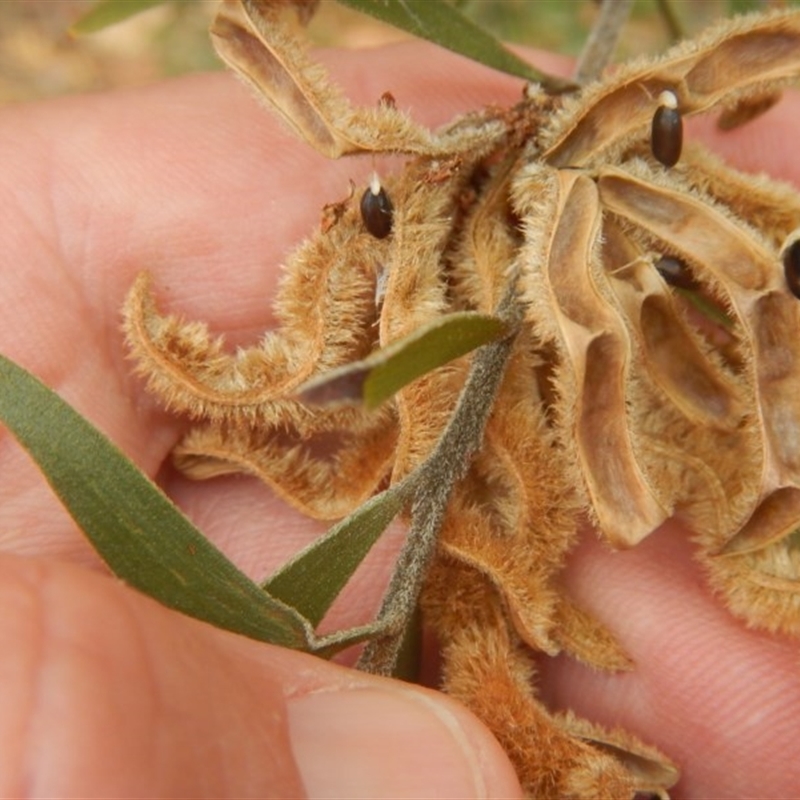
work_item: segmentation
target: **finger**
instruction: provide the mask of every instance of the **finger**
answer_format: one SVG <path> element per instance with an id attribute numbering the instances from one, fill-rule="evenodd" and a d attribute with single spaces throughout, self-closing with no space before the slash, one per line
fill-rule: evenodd
<path id="1" fill-rule="evenodd" d="M 0 796 L 9 797 L 306 797 L 519 797 L 519 787 L 507 759 L 482 725 L 456 704 L 433 693 L 335 667 L 316 658 L 263 645 L 212 629 L 169 611 L 113 581 L 64 564 L 4 556 L 0 558 L 0 604 L 5 612 L 0 621 L 0 742 Z"/>
<path id="2" fill-rule="evenodd" d="M 800 768 L 793 754 L 793 743 L 800 732 L 800 686 L 797 681 L 797 644 L 746 628 L 726 611 L 721 600 L 710 593 L 700 567 L 693 561 L 688 531 L 670 522 L 630 551 L 612 551 L 588 535 L 571 559 L 565 577 L 569 593 L 604 622 L 635 661 L 633 672 L 613 675 L 590 670 L 565 657 L 543 662 L 542 691 L 548 702 L 610 726 L 621 726 L 660 748 L 680 765 L 682 778 L 673 795 L 677 798 L 789 797 L 800 783 Z"/>
<path id="3" fill-rule="evenodd" d="M 756 174 L 763 173 L 773 178 L 789 182 L 800 188 L 800 158 L 795 156 L 794 131 L 800 108 L 800 94 L 796 91 L 786 91 L 778 103 L 756 119 L 732 130 L 721 130 L 716 123 L 717 115 L 707 115 L 691 120 L 688 126 L 688 135 L 695 137 L 704 143 L 733 166 L 745 172 Z"/>

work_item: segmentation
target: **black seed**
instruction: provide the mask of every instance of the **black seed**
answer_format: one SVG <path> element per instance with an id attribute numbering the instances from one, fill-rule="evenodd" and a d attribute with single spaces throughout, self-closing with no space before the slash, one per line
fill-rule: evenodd
<path id="1" fill-rule="evenodd" d="M 680 158 L 682 147 L 683 133 L 682 118 L 679 110 L 662 104 L 656 111 L 653 118 L 651 132 L 651 147 L 654 157 L 666 167 L 673 167 Z"/>
<path id="2" fill-rule="evenodd" d="M 783 251 L 783 261 L 786 280 L 788 286 L 793 295 L 800 299 L 800 239 L 797 239 Z"/>
<path id="3" fill-rule="evenodd" d="M 379 240 L 388 236 L 392 229 L 393 213 L 393 206 L 383 187 L 378 186 L 378 191 L 374 192 L 375 184 L 374 182 L 365 191 L 361 199 L 360 208 L 363 222 L 368 232 Z"/>
<path id="4" fill-rule="evenodd" d="M 675 287 L 690 290 L 698 289 L 698 284 L 684 263 L 675 257 L 669 256 L 662 256 L 655 264 L 655 268 L 667 284 Z"/>

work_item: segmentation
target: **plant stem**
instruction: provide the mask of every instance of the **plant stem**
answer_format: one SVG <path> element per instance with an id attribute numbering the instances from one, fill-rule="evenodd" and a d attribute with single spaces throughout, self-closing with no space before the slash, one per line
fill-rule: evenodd
<path id="1" fill-rule="evenodd" d="M 585 44 L 573 76 L 574 81 L 581 85 L 598 78 L 610 60 L 619 37 L 633 5 L 633 0 L 603 0 L 598 17 Z"/>
<path id="2" fill-rule="evenodd" d="M 495 314 L 509 324 L 509 337 L 486 345 L 475 352 L 473 363 L 454 412 L 433 452 L 414 477 L 415 493 L 411 514 L 411 528 L 396 565 L 377 619 L 387 623 L 388 634 L 368 642 L 358 663 L 359 668 L 376 674 L 393 675 L 407 627 L 411 622 L 429 566 L 435 554 L 439 534 L 453 487 L 467 474 L 473 454 L 481 447 L 484 431 L 512 349 L 521 312 L 515 293 L 515 280 L 511 285 Z"/>

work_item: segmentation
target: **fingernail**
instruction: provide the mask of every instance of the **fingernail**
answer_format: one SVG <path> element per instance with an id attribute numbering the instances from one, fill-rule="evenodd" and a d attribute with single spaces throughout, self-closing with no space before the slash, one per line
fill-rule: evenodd
<path id="1" fill-rule="evenodd" d="M 520 797 L 520 789 L 511 767 L 496 741 L 470 714 L 433 695 L 400 685 L 395 689 L 358 688 L 318 692 L 289 700 L 289 724 L 294 753 L 309 797 L 313 800 L 336 798 L 355 800 L 362 798 L 463 798 Z"/>

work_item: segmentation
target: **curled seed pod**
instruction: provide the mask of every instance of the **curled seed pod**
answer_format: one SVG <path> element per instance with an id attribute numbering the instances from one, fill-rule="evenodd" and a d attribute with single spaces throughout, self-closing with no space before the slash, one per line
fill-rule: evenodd
<path id="1" fill-rule="evenodd" d="M 654 115 L 651 128 L 651 147 L 654 157 L 666 167 L 670 167 L 677 163 L 682 149 L 683 134 L 682 117 L 678 108 L 678 99 L 674 92 L 665 89 L 659 96 L 658 100 L 659 106 Z"/>
<path id="2" fill-rule="evenodd" d="M 654 265 L 659 274 L 668 285 L 688 290 L 692 290 L 698 288 L 698 284 L 684 262 L 673 256 L 661 256 Z"/>
<path id="3" fill-rule="evenodd" d="M 393 206 L 387 194 L 381 185 L 377 176 L 374 172 L 369 186 L 365 191 L 361 199 L 360 208 L 362 219 L 367 230 L 370 234 L 379 239 L 387 237 L 391 231 L 393 218 Z"/>
<path id="4" fill-rule="evenodd" d="M 794 296 L 800 299 L 800 232 L 794 232 L 782 249 L 782 257 L 785 276 L 788 287 Z"/>

